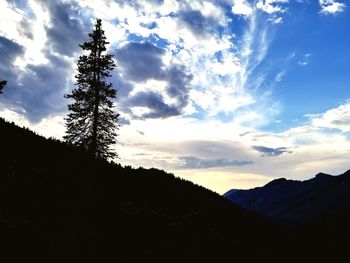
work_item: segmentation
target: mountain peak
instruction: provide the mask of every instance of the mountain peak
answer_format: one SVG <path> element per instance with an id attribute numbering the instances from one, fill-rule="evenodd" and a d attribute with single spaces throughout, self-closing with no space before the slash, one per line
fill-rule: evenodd
<path id="1" fill-rule="evenodd" d="M 277 178 L 279 179 L 275 179 L 266 184 L 264 187 L 275 187 L 275 186 L 283 184 L 288 181 L 286 178 Z"/>
<path id="2" fill-rule="evenodd" d="M 316 179 L 325 178 L 329 178 L 333 176 L 325 173 L 319 172 L 321 173 L 316 174 L 315 177 Z"/>

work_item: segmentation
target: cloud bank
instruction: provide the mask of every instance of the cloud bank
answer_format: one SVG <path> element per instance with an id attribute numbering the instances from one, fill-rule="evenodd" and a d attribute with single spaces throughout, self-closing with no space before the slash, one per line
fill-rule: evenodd
<path id="1" fill-rule="evenodd" d="M 107 51 L 115 56 L 117 68 L 110 79 L 119 92 L 115 110 L 121 114 L 122 123 L 117 150 L 124 164 L 163 168 L 218 191 L 224 191 L 232 187 L 248 186 L 257 183 L 261 184 L 276 177 L 311 176 L 316 168 L 325 172 L 336 173 L 346 168 L 349 155 L 349 102 L 338 104 L 312 113 L 306 112 L 299 113 L 299 121 L 291 120 L 285 129 L 273 129 L 278 124 L 284 124 L 282 117 L 284 104 L 275 94 L 282 93 L 291 73 L 304 72 L 317 63 L 317 53 L 293 42 L 293 49 L 283 50 L 292 43 L 285 43 L 286 32 L 291 32 L 288 26 L 297 24 L 296 14 L 303 16 L 301 5 L 322 21 L 338 18 L 347 11 L 346 4 L 340 1 L 324 0 L 311 4 L 306 1 L 273 0 L 173 1 L 156 1 L 45 0 L 11 1 L 0 1 L 0 8 L 3 12 L 0 18 L 0 78 L 8 80 L 8 86 L 0 98 L 0 115 L 32 128 L 41 134 L 61 138 L 64 132 L 64 117 L 67 112 L 66 101 L 62 96 L 73 88 L 77 59 L 82 53 L 78 45 L 87 39 L 96 17 L 103 19 L 103 26 L 110 44 Z M 274 46 L 280 40 L 284 45 Z"/>

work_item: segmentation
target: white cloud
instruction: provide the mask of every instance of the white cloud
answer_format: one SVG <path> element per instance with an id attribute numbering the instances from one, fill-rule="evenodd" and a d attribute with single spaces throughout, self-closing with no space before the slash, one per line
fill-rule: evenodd
<path id="1" fill-rule="evenodd" d="M 311 121 L 314 126 L 319 127 L 330 128 L 337 129 L 343 132 L 350 132 L 350 102 L 345 102 L 347 103 L 343 104 L 336 108 L 332 109 L 329 110 L 324 113 L 316 115 L 311 115 Z"/>
<path id="2" fill-rule="evenodd" d="M 23 12 L 17 9 L 12 6 L 6 1 L 1 1 L 0 4 L 0 9 L 2 10 L 2 14 L 0 17 L 0 25 L 1 23 L 0 31 L 1 35 L 5 35 L 6 36 L 10 39 L 16 39 L 20 37 L 20 35 L 18 31 L 13 29 L 17 27 L 23 16 Z"/>
<path id="3" fill-rule="evenodd" d="M 238 15 L 249 16 L 253 13 L 253 9 L 249 3 L 245 0 L 234 0 L 233 3 L 232 9 L 232 13 Z"/>
<path id="4" fill-rule="evenodd" d="M 155 5 L 147 1 L 140 1 L 138 5 L 119 4 L 115 2 L 93 0 L 89 1 L 78 1 L 82 7 L 89 7 L 93 13 L 89 14 L 103 19 L 104 28 L 113 48 L 118 47 L 127 42 L 128 34 L 135 34 L 145 39 L 152 34 L 167 41 L 166 52 L 163 58 L 165 65 L 173 63 L 185 65 L 193 73 L 192 90 L 197 91 L 190 93 L 190 100 L 194 103 L 198 102 L 197 106 L 209 111 L 208 115 L 212 116 L 221 112 L 227 113 L 232 112 L 243 106 L 256 102 L 254 95 L 246 89 L 247 80 L 252 76 L 254 69 L 263 59 L 267 52 L 268 45 L 266 32 L 260 33 L 257 24 L 255 10 L 244 0 L 237 0 L 233 2 L 232 10 L 243 15 L 250 16 L 243 44 L 239 45 L 239 40 L 231 33 L 225 31 L 218 34 L 213 32 L 205 36 L 205 40 L 197 36 L 187 27 L 182 24 L 177 16 L 169 16 L 170 13 L 176 13 L 188 5 L 194 10 L 199 10 L 203 16 L 215 19 L 220 26 L 226 26 L 229 20 L 219 5 L 215 5 L 209 1 L 189 1 L 185 4 L 174 1 L 166 1 L 162 4 Z M 31 44 L 40 43 L 34 48 L 27 49 L 34 54 L 25 53 L 26 62 L 17 62 L 24 67 L 32 59 L 36 58 L 40 64 L 45 63 L 42 48 L 45 44 L 46 35 L 44 25 L 49 22 L 48 14 L 42 10 L 42 6 L 31 0 L 30 5 L 37 17 L 33 24 L 37 30 L 33 33 L 38 36 Z M 135 90 L 153 88 L 160 92 L 165 91 L 165 83 L 160 86 L 153 83 L 145 82 L 135 86 Z M 213 97 L 212 103 L 200 103 L 208 99 L 198 99 L 195 94 L 206 94 Z M 219 51 L 222 55 L 222 60 L 214 57 Z M 147 28 L 143 25 L 154 23 L 154 27 Z M 273 5 L 281 2 L 280 0 L 267 3 Z M 190 106 L 187 112 L 193 112 L 194 108 Z M 254 84 L 259 85 L 258 81 L 249 81 Z M 71 58 L 72 65 L 75 58 Z M 257 79 L 262 80 L 258 75 Z M 239 50 L 234 53 L 234 49 Z"/>
<path id="5" fill-rule="evenodd" d="M 296 127 L 283 132 L 263 132 L 253 128 L 248 128 L 237 122 L 226 123 L 218 120 L 198 120 L 189 118 L 177 117 L 161 120 L 157 119 L 147 120 L 133 120 L 130 125 L 123 126 L 120 130 L 119 143 L 115 147 L 121 158 L 122 164 L 128 165 L 160 168 L 172 172 L 176 175 L 200 184 L 220 193 L 223 193 L 231 188 L 248 188 L 252 186 L 261 185 L 281 176 L 293 179 L 304 179 L 309 178 L 319 171 L 335 174 L 340 173 L 348 169 L 348 165 L 350 142 L 345 135 L 334 132 L 330 133 L 322 127 L 333 128 L 334 124 L 343 131 L 350 131 L 350 102 L 335 109 L 330 110 L 313 118 L 310 125 Z M 1 110 L 0 116 L 5 117 L 9 120 L 30 128 L 42 135 L 62 138 L 64 131 L 64 123 L 63 116 L 58 115 L 49 117 L 35 124 L 28 121 L 22 115 L 9 110 Z M 236 160 L 249 163 L 249 165 L 237 166 L 212 167 L 208 169 L 183 169 L 181 162 L 182 156 L 193 156 L 197 158 L 208 160 Z M 288 153 L 268 158 L 264 157 L 252 147 L 257 145 L 272 148 L 285 148 Z"/>
<path id="6" fill-rule="evenodd" d="M 238 122 L 225 123 L 220 121 L 187 119 L 183 118 L 173 118 L 166 120 L 152 120 L 151 123 L 140 121 L 132 122 L 131 126 L 125 127 L 121 129 L 120 141 L 125 142 L 124 146 L 129 152 L 120 149 L 123 162 L 137 166 L 141 163 L 149 167 L 153 165 L 173 172 L 177 175 L 209 187 L 222 193 L 230 188 L 245 187 L 250 184 L 265 183 L 271 179 L 283 176 L 294 179 L 304 179 L 312 177 L 315 173 L 322 171 L 336 174 L 346 170 L 348 163 L 350 142 L 343 134 L 333 133 L 312 125 L 296 127 L 283 132 L 262 132 L 255 129 L 245 127 Z M 252 161 L 254 164 L 237 167 L 210 167 L 210 173 L 218 176 L 207 177 L 208 171 L 192 169 L 190 171 L 182 170 L 178 158 L 182 156 L 194 156 L 204 159 L 227 159 Z M 285 147 L 289 153 L 269 158 L 261 157 L 261 153 L 257 152 L 252 148 L 257 145 L 273 148 Z M 246 179 L 242 178 L 239 174 L 247 174 Z M 142 131 L 144 135 L 137 134 L 137 130 Z M 145 155 L 133 155 L 141 152 Z"/>
<path id="7" fill-rule="evenodd" d="M 218 23 L 223 26 L 227 25 L 227 18 L 224 13 L 224 11 L 221 7 L 220 5 L 215 4 L 215 1 L 200 1 L 194 0 L 196 1 L 189 1 L 189 6 L 195 10 L 200 10 L 203 15 L 207 17 L 211 17 L 215 18 Z"/>
<path id="8" fill-rule="evenodd" d="M 241 15 L 247 17 L 251 16 L 256 10 L 260 10 L 271 15 L 275 15 L 270 19 L 274 24 L 282 23 L 282 17 L 278 16 L 275 16 L 276 14 L 281 13 L 285 13 L 287 9 L 286 4 L 290 1 L 288 0 L 259 0 L 255 3 L 254 4 L 250 4 L 247 0 L 233 0 L 232 7 L 232 13 L 237 15 Z"/>
<path id="9" fill-rule="evenodd" d="M 285 4 L 289 2 L 289 0 L 260 0 L 256 3 L 256 7 L 259 9 L 260 9 L 269 14 L 278 13 L 283 13 L 287 10 L 286 9 L 282 4 Z"/>
<path id="10" fill-rule="evenodd" d="M 344 3 L 339 2 L 336 0 L 319 0 L 319 2 L 321 9 L 320 13 L 326 15 L 330 14 L 335 15 L 344 11 L 346 6 Z"/>
<path id="11" fill-rule="evenodd" d="M 46 35 L 44 25 L 48 23 L 49 19 L 48 15 L 38 3 L 33 0 L 28 1 L 28 8 L 36 15 L 32 17 L 28 17 L 25 11 L 19 9 L 5 1 L 1 1 L 0 8 L 2 10 L 2 14 L 0 18 L 0 35 L 1 35 L 16 42 L 25 47 L 25 51 L 24 55 L 16 60 L 15 65 L 23 69 L 24 69 L 28 63 L 35 65 L 49 62 L 48 61 L 43 53 L 46 43 L 47 38 Z M 27 28 L 21 28 L 20 23 L 26 23 Z M 33 38 L 29 37 L 30 34 Z"/>

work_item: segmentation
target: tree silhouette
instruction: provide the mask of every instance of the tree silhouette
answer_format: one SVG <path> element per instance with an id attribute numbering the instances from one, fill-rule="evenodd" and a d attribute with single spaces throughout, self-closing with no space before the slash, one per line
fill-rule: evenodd
<path id="1" fill-rule="evenodd" d="M 5 86 L 7 83 L 7 81 L 3 80 L 4 81 L 0 81 L 0 94 L 4 93 L 2 92 L 4 91 L 2 91 Z"/>
<path id="2" fill-rule="evenodd" d="M 112 99 L 116 97 L 116 92 L 111 83 L 107 82 L 106 78 L 111 77 L 110 71 L 116 67 L 111 54 L 103 54 L 106 50 L 107 41 L 101 25 L 101 19 L 97 19 L 93 32 L 89 34 L 89 41 L 79 45 L 84 51 L 88 51 L 88 55 L 83 55 L 79 57 L 78 66 L 78 74 L 75 76 L 76 80 L 76 87 L 71 94 L 64 94 L 67 99 L 74 99 L 74 103 L 68 104 L 69 113 L 66 119 L 66 134 L 64 138 L 67 142 L 75 145 L 84 147 L 89 153 L 98 158 L 106 159 L 118 156 L 114 151 L 109 147 L 116 142 L 116 130 L 120 129 L 117 123 L 119 115 L 112 110 L 114 106 Z"/>

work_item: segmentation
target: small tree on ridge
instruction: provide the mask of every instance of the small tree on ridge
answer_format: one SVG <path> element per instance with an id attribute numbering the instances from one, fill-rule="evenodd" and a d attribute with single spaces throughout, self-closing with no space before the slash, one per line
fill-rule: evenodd
<path id="1" fill-rule="evenodd" d="M 7 83 L 7 81 L 3 80 L 4 81 L 0 81 L 0 94 L 4 93 L 2 92 L 4 91 L 2 91 L 5 86 Z"/>

